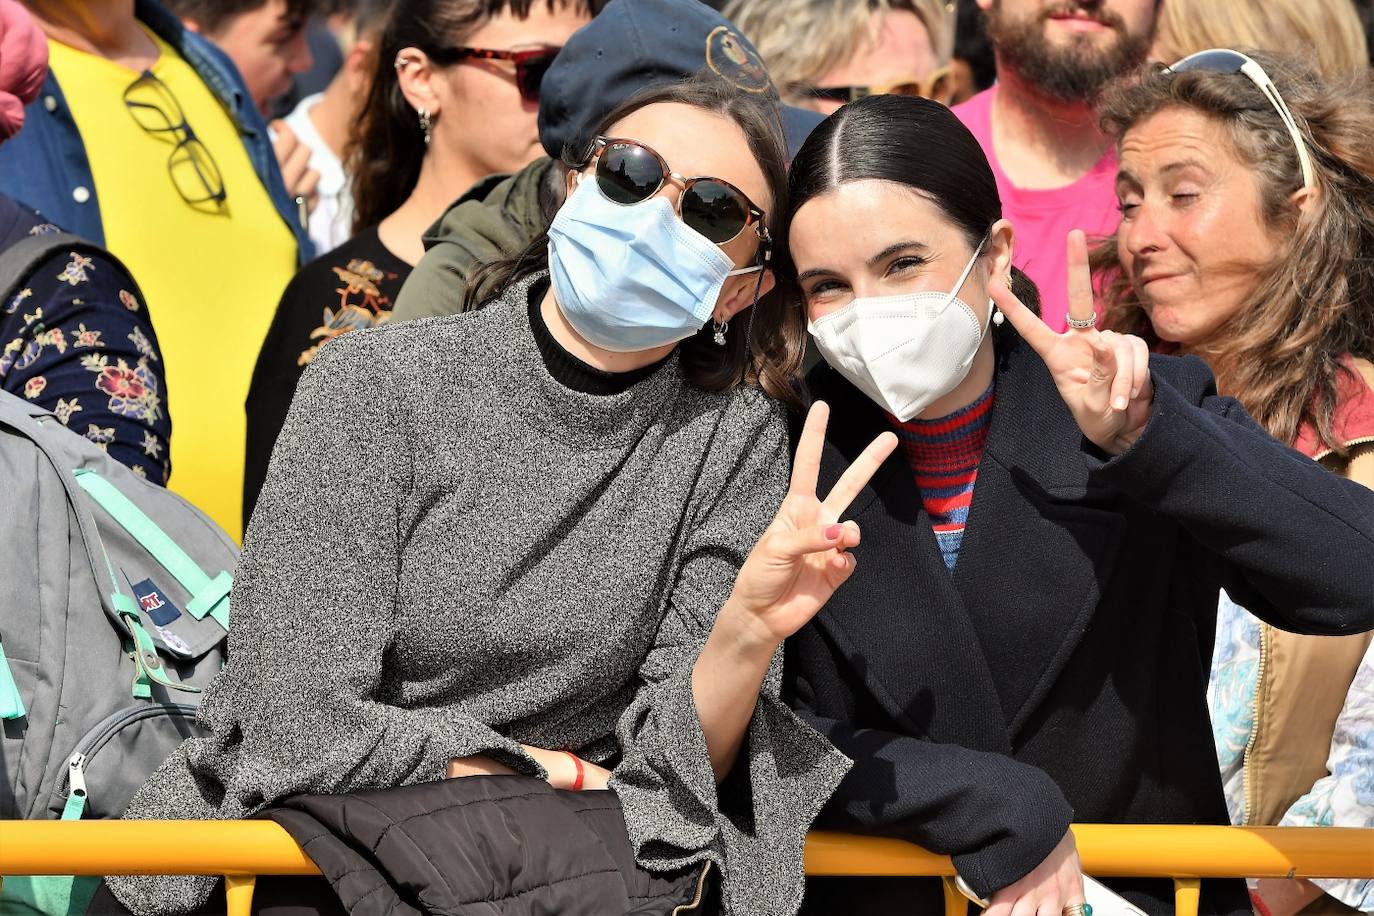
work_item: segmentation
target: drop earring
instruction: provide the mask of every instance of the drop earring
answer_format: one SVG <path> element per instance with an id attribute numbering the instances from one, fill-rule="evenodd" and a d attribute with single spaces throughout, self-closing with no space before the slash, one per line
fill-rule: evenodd
<path id="1" fill-rule="evenodd" d="M 717 346 L 724 346 L 726 342 L 725 335 L 729 325 L 728 320 L 724 322 L 713 321 L 714 334 L 713 338 L 714 342 Z"/>
<path id="2" fill-rule="evenodd" d="M 424 142 L 427 146 L 431 143 L 433 119 L 427 109 L 421 108 L 418 113 L 419 123 L 423 134 Z"/>

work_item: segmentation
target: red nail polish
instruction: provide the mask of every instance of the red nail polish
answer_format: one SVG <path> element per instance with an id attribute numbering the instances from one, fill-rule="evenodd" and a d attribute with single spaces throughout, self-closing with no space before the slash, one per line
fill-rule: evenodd
<path id="1" fill-rule="evenodd" d="M 834 524 L 827 528 L 824 533 L 826 538 L 829 540 L 835 540 L 839 538 L 843 530 L 843 525 L 839 524 Z"/>

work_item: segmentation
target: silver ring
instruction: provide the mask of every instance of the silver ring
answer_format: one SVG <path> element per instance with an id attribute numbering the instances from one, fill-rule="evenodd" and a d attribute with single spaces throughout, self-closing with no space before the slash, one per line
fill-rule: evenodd
<path id="1" fill-rule="evenodd" d="M 1076 329 L 1090 329 L 1095 327 L 1098 319 L 1096 313 L 1088 319 L 1077 319 L 1069 315 L 1065 317 L 1069 326 Z M 1067 914 L 1066 912 L 1065 916 L 1077 916 L 1077 914 Z"/>

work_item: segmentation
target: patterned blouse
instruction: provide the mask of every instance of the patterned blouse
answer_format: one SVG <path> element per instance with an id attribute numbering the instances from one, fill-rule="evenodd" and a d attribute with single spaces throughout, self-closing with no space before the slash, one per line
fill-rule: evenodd
<path id="1" fill-rule="evenodd" d="M 39 264 L 0 308 L 0 387 L 50 410 L 63 424 L 87 437 L 137 474 L 164 485 L 170 473 L 169 448 L 171 425 L 165 407 L 165 376 L 153 327 L 133 279 L 115 259 L 86 252 L 64 251 Z M 61 231 L 32 210 L 0 194 L 0 250 L 27 236 Z"/>
<path id="2" fill-rule="evenodd" d="M 1357 670 L 1336 723 L 1327 764 L 1329 775 L 1318 780 L 1283 816 L 1280 826 L 1319 826 L 1374 827 L 1374 644 L 1370 646 Z M 1246 748 L 1254 723 L 1254 697 L 1257 686 L 1261 636 L 1260 621 L 1222 592 L 1219 607 L 1217 637 L 1208 692 L 1215 740 L 1231 822 L 1244 824 L 1244 790 L 1243 769 Z M 1366 912 L 1374 911 L 1374 879 L 1326 879 L 1313 881 L 1327 893 L 1350 906 Z"/>

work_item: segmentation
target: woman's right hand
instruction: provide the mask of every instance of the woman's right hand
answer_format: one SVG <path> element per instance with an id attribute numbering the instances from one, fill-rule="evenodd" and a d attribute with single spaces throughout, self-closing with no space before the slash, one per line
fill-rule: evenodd
<path id="1" fill-rule="evenodd" d="M 810 410 L 797 447 L 789 490 L 778 512 L 742 566 L 722 616 L 732 616 L 754 635 L 752 641 L 769 651 L 808 622 L 853 571 L 856 559 L 847 551 L 860 543 L 860 530 L 854 521 L 839 523 L 839 519 L 897 445 L 897 439 L 891 431 L 880 434 L 845 471 L 823 501 L 816 495 L 829 408 L 824 402 L 816 402 Z"/>
<path id="2" fill-rule="evenodd" d="M 1068 830 L 1057 846 L 1036 868 L 1018 881 L 993 894 L 983 916 L 1060 916 L 1066 906 L 1085 902 L 1083 874 L 1073 834 Z"/>

